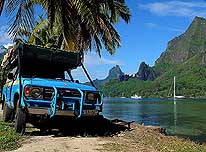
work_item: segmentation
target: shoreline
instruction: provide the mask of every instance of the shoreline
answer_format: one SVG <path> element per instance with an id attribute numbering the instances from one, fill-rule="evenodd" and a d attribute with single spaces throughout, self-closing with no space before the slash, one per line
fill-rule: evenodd
<path id="1" fill-rule="evenodd" d="M 130 123 L 116 119 L 114 120 L 110 120 L 103 118 L 102 120 L 87 124 L 88 128 L 84 126 L 84 128 L 78 129 L 75 135 L 73 131 L 69 132 L 61 132 L 55 130 L 51 132 L 42 133 L 37 129 L 32 127 L 31 125 L 27 126 L 26 135 L 24 136 L 20 136 L 14 132 L 12 123 L 7 123 L 7 124 L 0 122 L 0 128 L 3 127 L 3 131 L 1 131 L 1 136 L 4 140 L 4 136 L 8 137 L 5 142 L 0 140 L 0 151 L 4 151 L 13 150 L 16 152 L 27 152 L 29 148 L 32 151 L 37 151 L 41 152 L 46 151 L 52 151 L 59 150 L 60 152 L 75 151 L 102 152 L 112 151 L 115 152 L 123 151 L 121 152 L 139 152 L 146 151 L 144 152 L 171 151 L 183 152 L 188 151 L 206 151 L 206 144 L 204 143 L 200 144 L 186 139 L 180 138 L 176 136 L 172 136 L 166 135 L 166 129 L 161 127 L 149 126 L 142 125 L 135 122 L 130 122 Z M 88 133 L 84 134 L 85 129 L 88 129 Z M 108 126 L 108 130 L 104 130 L 102 129 Z M 0 118 L 2 115 L 2 109 L 0 112 Z M 96 128 L 96 134 L 94 133 Z"/>
<path id="2" fill-rule="evenodd" d="M 174 100 L 174 98 L 151 98 L 153 97 L 149 98 L 151 97 L 147 98 L 138 98 L 138 99 L 127 97 L 104 97 L 103 100 L 112 99 L 117 99 L 128 100 L 126 99 L 133 100 L 138 100 L 136 101 L 140 100 L 139 101 L 143 100 L 147 101 L 145 100 L 154 100 L 152 101 L 159 100 L 157 101 L 161 100 L 165 100 L 170 101 Z M 186 100 L 184 101 L 189 100 L 206 100 L 206 96 L 205 98 L 189 98 L 175 99 L 177 101 L 183 101 Z"/>
<path id="3" fill-rule="evenodd" d="M 199 144 L 192 141 L 177 137 L 178 136 L 171 136 L 165 135 L 165 129 L 161 130 L 163 129 L 161 127 L 147 126 L 141 125 L 136 123 L 131 126 L 135 129 L 134 130 L 130 132 L 122 133 L 122 135 L 120 135 L 110 140 L 115 141 L 117 142 L 112 144 L 108 144 L 105 146 L 109 149 L 107 150 L 122 151 L 129 151 L 133 152 L 137 150 L 140 151 L 154 152 L 159 151 L 163 152 L 170 151 L 181 152 L 192 151 L 196 152 L 197 151 L 206 151 L 206 145 L 204 144 Z M 122 141 L 127 141 L 125 142 L 120 142 Z M 121 147 L 122 148 L 117 148 L 117 147 Z"/>
<path id="4" fill-rule="evenodd" d="M 53 151 L 57 150 L 61 152 L 74 151 L 102 152 L 112 151 L 113 152 L 120 152 L 118 151 L 127 152 L 139 152 L 146 151 L 144 152 L 171 151 L 183 152 L 188 151 L 206 151 L 206 144 L 199 144 L 192 141 L 176 137 L 177 136 L 170 136 L 166 135 L 166 131 L 164 128 L 152 126 L 146 126 L 133 122 L 128 123 L 117 119 L 112 121 L 110 120 L 104 119 L 105 123 L 101 124 L 98 126 L 106 125 L 110 124 L 108 132 L 106 131 L 102 133 L 109 133 L 106 135 L 100 133 L 96 135 L 90 134 L 88 130 L 88 134 L 81 134 L 81 131 L 75 135 L 71 135 L 70 133 L 65 133 L 53 131 L 52 132 L 40 133 L 38 129 L 34 128 L 27 127 L 26 137 L 16 140 L 17 145 L 15 147 L 4 149 L 0 148 L 1 151 L 10 150 L 14 150 L 14 152 L 25 152 L 29 149 L 32 151 L 37 151 L 41 152 L 46 151 Z M 94 128 L 98 128 L 97 126 Z"/>

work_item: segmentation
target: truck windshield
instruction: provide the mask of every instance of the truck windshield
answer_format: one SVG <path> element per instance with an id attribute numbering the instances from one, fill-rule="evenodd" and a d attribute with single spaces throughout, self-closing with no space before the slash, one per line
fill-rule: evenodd
<path id="1" fill-rule="evenodd" d="M 62 69 L 61 68 L 61 67 L 58 68 L 54 66 L 55 67 L 42 65 L 41 66 L 37 66 L 31 65 L 33 66 L 22 66 L 22 70 L 21 71 L 22 77 L 26 77 L 31 78 L 31 77 L 46 78 L 54 79 L 58 78 L 65 79 L 65 75 L 64 71 L 66 70 Z"/>

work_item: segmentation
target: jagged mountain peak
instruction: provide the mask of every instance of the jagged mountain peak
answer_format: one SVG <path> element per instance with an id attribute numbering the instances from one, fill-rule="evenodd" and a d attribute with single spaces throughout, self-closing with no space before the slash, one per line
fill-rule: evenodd
<path id="1" fill-rule="evenodd" d="M 196 22 L 206 22 L 206 19 L 202 17 L 196 16 L 195 17 L 192 23 L 192 24 Z"/>
<path id="2" fill-rule="evenodd" d="M 94 83 L 96 87 L 98 87 L 102 86 L 111 80 L 119 79 L 118 80 L 123 76 L 124 76 L 124 74 L 121 69 L 119 65 L 117 65 L 113 67 L 109 70 L 108 76 L 104 79 L 100 80 L 97 79 L 92 82 Z M 87 83 L 85 84 L 89 84 L 91 83 Z"/>
<path id="3" fill-rule="evenodd" d="M 201 35 L 201 34 L 205 36 L 206 34 L 206 19 L 205 19 L 201 17 L 197 17 L 197 15 L 193 20 L 189 27 L 186 31 L 184 35 L 184 36 L 186 35 L 190 37 L 192 36 L 196 36 Z"/>
<path id="4" fill-rule="evenodd" d="M 120 77 L 118 76 L 124 75 L 124 74 L 121 69 L 119 65 L 117 65 L 113 67 L 109 70 L 109 74 L 107 78 L 105 79 L 117 79 Z"/>
<path id="5" fill-rule="evenodd" d="M 137 73 L 136 72 L 136 77 L 140 80 L 145 80 L 143 81 L 150 80 L 154 80 L 157 76 L 155 72 L 149 65 L 144 62 L 142 62 L 139 67 L 139 69 Z"/>
<path id="6" fill-rule="evenodd" d="M 166 51 L 162 53 L 159 59 L 157 59 L 156 64 L 177 64 L 182 63 L 186 61 L 192 57 L 203 52 L 206 52 L 206 21 L 204 18 L 200 17 L 195 17 L 194 19 L 188 28 L 184 33 L 177 37 L 176 37 L 170 41 L 169 42 Z"/>

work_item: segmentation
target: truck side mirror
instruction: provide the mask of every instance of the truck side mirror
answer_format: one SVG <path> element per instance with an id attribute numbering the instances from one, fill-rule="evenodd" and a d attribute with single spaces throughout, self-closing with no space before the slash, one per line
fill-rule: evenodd
<path id="1" fill-rule="evenodd" d="M 13 73 L 9 73 L 7 77 L 8 79 L 13 80 L 14 76 L 13 77 Z"/>

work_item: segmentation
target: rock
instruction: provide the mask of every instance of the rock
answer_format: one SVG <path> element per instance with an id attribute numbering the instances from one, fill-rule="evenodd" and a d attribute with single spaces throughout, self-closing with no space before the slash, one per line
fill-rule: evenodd
<path id="1" fill-rule="evenodd" d="M 126 74 L 124 75 L 120 75 L 119 80 L 120 82 L 124 81 L 128 81 L 130 77 L 130 76 Z"/>
<path id="2" fill-rule="evenodd" d="M 179 64 L 183 63 L 194 56 L 203 52 L 206 52 L 206 20 L 203 18 L 199 17 L 195 17 L 193 21 L 189 27 L 186 31 L 186 32 L 175 38 L 169 42 L 167 47 L 166 51 L 162 53 L 159 59 L 157 59 L 156 64 L 157 65 L 158 64 L 162 65 L 163 64 Z"/>
<path id="3" fill-rule="evenodd" d="M 166 135 L 166 129 L 159 126 L 145 126 L 148 128 L 158 133 L 160 133 Z"/>
<path id="4" fill-rule="evenodd" d="M 109 74 L 106 79 L 106 80 L 119 79 L 119 76 L 120 78 L 123 74 L 124 76 L 124 74 L 120 68 L 119 65 L 116 65 L 116 66 L 109 70 Z"/>
<path id="5" fill-rule="evenodd" d="M 140 80 L 145 80 L 143 81 L 149 80 L 153 81 L 157 76 L 154 70 L 150 67 L 149 68 L 149 64 L 148 66 L 145 62 L 142 62 L 140 65 L 139 69 L 136 75 L 136 77 Z"/>
<path id="6" fill-rule="evenodd" d="M 97 79 L 93 80 L 94 85 L 98 88 L 98 87 L 102 86 L 108 82 L 112 80 L 120 80 L 122 77 L 123 82 L 124 81 L 128 80 L 129 78 L 127 79 L 127 75 L 124 75 L 124 74 L 121 69 L 119 65 L 117 65 L 113 67 L 109 70 L 109 72 L 108 76 L 104 79 L 100 80 Z M 90 82 L 87 82 L 84 84 L 91 85 Z"/>

